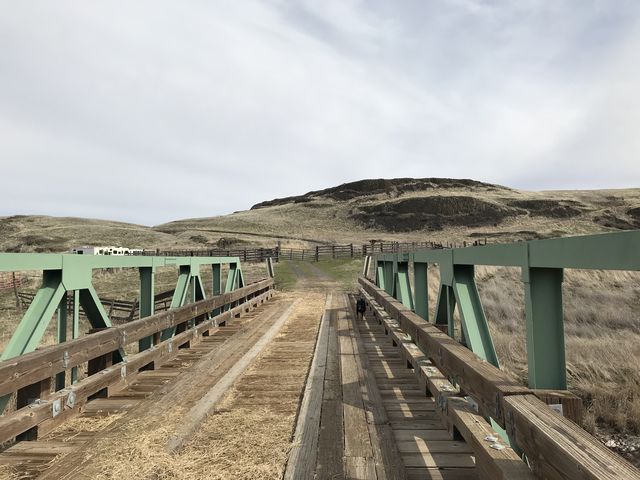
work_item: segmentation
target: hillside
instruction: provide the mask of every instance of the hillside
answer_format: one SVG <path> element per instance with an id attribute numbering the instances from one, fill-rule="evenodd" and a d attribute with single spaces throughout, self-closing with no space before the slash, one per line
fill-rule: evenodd
<path id="1" fill-rule="evenodd" d="M 502 186 L 467 180 L 429 178 L 425 179 L 395 179 L 362 180 L 301 195 L 262 202 L 248 210 L 224 216 L 177 221 L 154 227 L 157 231 L 179 235 L 182 239 L 196 233 L 214 238 L 222 233 L 244 238 L 240 233 L 251 234 L 251 239 L 271 242 L 278 238 L 289 237 L 294 242 L 360 242 L 372 239 L 404 240 L 431 239 L 446 241 L 459 241 L 486 238 L 502 241 L 541 238 L 640 228 L 640 189 L 565 191 L 521 191 Z"/>
<path id="2" fill-rule="evenodd" d="M 406 241 L 431 240 L 460 242 L 483 238 L 495 241 L 508 241 L 640 228 L 640 189 L 531 192 L 470 180 L 428 178 L 424 179 L 399 178 L 363 180 L 295 196 L 262 202 L 245 211 L 217 217 L 180 220 L 153 227 L 110 221 L 68 217 L 28 216 L 0 217 L 0 251 L 47 252 L 65 251 L 75 246 L 103 244 L 145 248 L 205 248 L 213 246 L 252 245 L 270 246 L 279 241 L 287 247 L 323 243 L 360 243 L 375 239 Z"/>
<path id="3" fill-rule="evenodd" d="M 81 245 L 120 245 L 152 248 L 173 245 L 176 241 L 173 235 L 163 233 L 144 226 L 126 223 L 70 217 L 59 217 L 14 215 L 9 217 L 0 217 L 0 251 L 9 252 L 57 252 L 66 251 L 73 247 Z"/>

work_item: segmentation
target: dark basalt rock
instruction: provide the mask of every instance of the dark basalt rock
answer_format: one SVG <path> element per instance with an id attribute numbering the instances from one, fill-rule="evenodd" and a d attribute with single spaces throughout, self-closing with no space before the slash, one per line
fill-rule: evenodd
<path id="1" fill-rule="evenodd" d="M 374 228 L 397 232 L 401 232 L 425 229 L 434 230 L 439 230 L 447 226 L 457 226 L 474 227 L 499 224 L 504 218 L 514 213 L 508 209 L 492 203 L 468 196 L 432 196 L 426 197 L 413 198 L 360 207 L 358 212 L 351 217 L 367 228 Z"/>
<path id="2" fill-rule="evenodd" d="M 529 199 L 527 200 L 511 200 L 507 202 L 507 205 L 528 211 L 530 215 L 537 216 L 542 216 L 550 218 L 569 218 L 581 215 L 586 207 L 580 202 L 569 200 L 539 199 Z"/>
<path id="3" fill-rule="evenodd" d="M 368 179 L 347 183 L 326 189 L 309 192 L 303 195 L 275 199 L 259 203 L 251 207 L 252 210 L 256 209 L 293 203 L 305 203 L 317 198 L 327 198 L 335 200 L 346 201 L 358 198 L 362 198 L 373 195 L 386 194 L 395 197 L 404 193 L 420 191 L 426 191 L 440 189 L 469 189 L 498 190 L 507 190 L 507 188 L 498 185 L 490 184 L 468 179 L 428 178 L 417 179 L 409 178 L 399 178 L 395 179 Z"/>

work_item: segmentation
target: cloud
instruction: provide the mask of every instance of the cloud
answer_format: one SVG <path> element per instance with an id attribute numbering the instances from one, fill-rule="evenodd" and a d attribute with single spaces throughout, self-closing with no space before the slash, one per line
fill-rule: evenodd
<path id="1" fill-rule="evenodd" d="M 299 193 L 365 177 L 420 176 L 468 177 L 530 189 L 638 186 L 640 179 L 637 85 L 640 75 L 635 57 L 640 45 L 640 4 L 634 1 L 451 0 L 409 1 L 398 4 L 363 0 L 210 2 L 202 0 L 181 4 L 164 0 L 128 2 L 37 1 L 19 2 L 2 1 L 0 27 L 0 159 L 3 175 L 0 214 L 39 213 L 112 218 L 151 224 L 178 218 L 224 214 L 266 199 Z"/>

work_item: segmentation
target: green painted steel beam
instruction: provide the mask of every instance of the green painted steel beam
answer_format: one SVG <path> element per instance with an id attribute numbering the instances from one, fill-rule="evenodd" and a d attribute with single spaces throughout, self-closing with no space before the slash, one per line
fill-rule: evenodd
<path id="1" fill-rule="evenodd" d="M 43 275 L 43 284 L 36 294 L 31 304 L 24 315 L 7 345 L 0 355 L 0 361 L 5 360 L 34 351 L 39 344 L 63 298 L 65 291 L 62 281 L 62 275 L 60 270 L 44 270 Z M 3 412 L 10 398 L 10 394 L 0 398 L 0 414 Z"/>
<path id="2" fill-rule="evenodd" d="M 454 338 L 455 329 L 454 322 L 455 296 L 453 288 L 441 283 L 438 295 L 438 300 L 436 306 L 434 320 L 434 325 L 447 325 L 447 332 L 450 337 Z"/>
<path id="3" fill-rule="evenodd" d="M 140 291 L 138 302 L 139 304 L 139 318 L 144 318 L 154 314 L 155 306 L 155 267 L 139 267 Z M 153 345 L 153 337 L 149 336 L 139 340 L 139 351 L 143 351 L 149 348 Z"/>
<path id="4" fill-rule="evenodd" d="M 68 324 L 67 319 L 68 315 L 67 308 L 67 300 L 68 296 L 66 291 L 63 295 L 58 307 L 57 335 L 57 342 L 60 343 L 67 341 L 67 334 Z M 55 381 L 55 392 L 65 388 L 66 375 L 64 371 L 56 374 Z"/>
<path id="5" fill-rule="evenodd" d="M 386 283 L 385 274 L 384 261 L 382 261 L 378 260 L 377 262 L 376 260 L 376 285 L 382 289 L 386 291 Z"/>
<path id="6" fill-rule="evenodd" d="M 455 249 L 427 250 L 411 254 L 411 260 L 421 262 L 440 263 L 447 252 L 452 252 L 454 265 L 483 265 L 550 268 L 623 270 L 640 270 L 640 256 L 637 249 L 640 244 L 640 231 L 634 231 L 607 233 L 592 235 L 528 241 L 509 244 L 496 244 Z M 386 260 L 393 258 L 393 254 L 387 254 L 377 257 Z"/>
<path id="7" fill-rule="evenodd" d="M 229 268 L 226 279 L 224 292 L 229 293 L 235 289 L 236 284 L 237 264 L 232 262 L 229 266 Z"/>
<path id="8" fill-rule="evenodd" d="M 72 333 L 72 339 L 76 339 L 79 338 L 79 332 L 80 300 L 80 292 L 77 290 L 73 290 L 73 310 Z M 74 384 L 78 381 L 78 371 L 77 367 L 73 367 L 71 373 L 71 383 Z"/>
<path id="9" fill-rule="evenodd" d="M 414 306 L 409 276 L 409 266 L 408 262 L 396 262 L 396 269 L 395 280 L 396 284 L 395 288 L 396 298 L 405 306 L 413 310 Z"/>
<path id="10" fill-rule="evenodd" d="M 89 322 L 94 329 L 110 328 L 112 325 L 110 320 L 93 286 L 89 285 L 85 288 L 79 290 L 79 298 L 80 304 Z"/>
<path id="11" fill-rule="evenodd" d="M 212 264 L 212 296 L 220 295 L 222 292 L 222 272 L 220 264 Z M 213 316 L 219 315 L 222 309 L 215 309 L 212 313 Z"/>
<path id="12" fill-rule="evenodd" d="M 9 342 L 0 356 L 1 361 L 33 351 L 37 347 L 61 301 L 64 295 L 65 291 L 61 281 L 61 271 L 57 270 L 50 271 L 46 269 L 43 273 L 43 282 L 41 287 L 37 292 L 31 304 L 22 318 Z"/>
<path id="13" fill-rule="evenodd" d="M 522 274 L 525 285 L 526 338 L 528 362 L 528 380 L 530 388 L 543 389 L 556 389 L 563 390 L 567 387 L 562 292 L 563 270 L 548 268 L 532 268 Z"/>
<path id="14" fill-rule="evenodd" d="M 170 309 L 181 307 L 186 303 L 191 279 L 191 265 L 182 265 L 180 267 L 177 281 L 170 306 Z M 173 337 L 176 331 L 176 327 L 171 327 L 162 331 L 161 336 L 161 341 L 167 340 Z"/>
<path id="15" fill-rule="evenodd" d="M 174 257 L 91 255 L 62 254 L 26 253 L 0 253 L 0 271 L 49 270 L 59 270 L 66 267 L 87 269 L 118 268 L 156 267 L 173 266 L 184 266 L 188 265 L 197 266 L 204 265 L 240 263 L 239 257 Z"/>
<path id="16" fill-rule="evenodd" d="M 384 262 L 384 266 L 385 290 L 389 295 L 394 296 L 394 290 L 394 259 Z"/>
<path id="17" fill-rule="evenodd" d="M 414 263 L 414 297 L 415 313 L 427 321 L 429 320 L 429 307 L 428 284 L 428 263 Z"/>
<path id="18" fill-rule="evenodd" d="M 474 276 L 474 267 L 467 265 L 457 265 L 454 269 L 454 281 L 453 290 L 461 319 L 462 327 L 466 345 L 476 354 L 481 358 L 499 368 L 498 359 L 488 326 L 486 318 L 476 286 Z"/>
<path id="19" fill-rule="evenodd" d="M 86 288 L 79 290 L 79 302 L 92 328 L 97 329 L 105 329 L 113 326 L 93 286 L 90 283 Z M 120 348 L 119 350 L 114 352 L 113 357 L 113 362 L 116 363 L 120 362 L 126 358 L 126 352 Z"/>

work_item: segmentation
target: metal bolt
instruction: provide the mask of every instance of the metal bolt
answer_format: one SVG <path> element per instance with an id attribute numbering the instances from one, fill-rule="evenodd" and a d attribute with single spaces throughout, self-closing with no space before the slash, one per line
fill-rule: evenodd
<path id="1" fill-rule="evenodd" d="M 62 409 L 61 399 L 59 398 L 52 402 L 52 417 L 56 417 L 61 413 Z"/>

